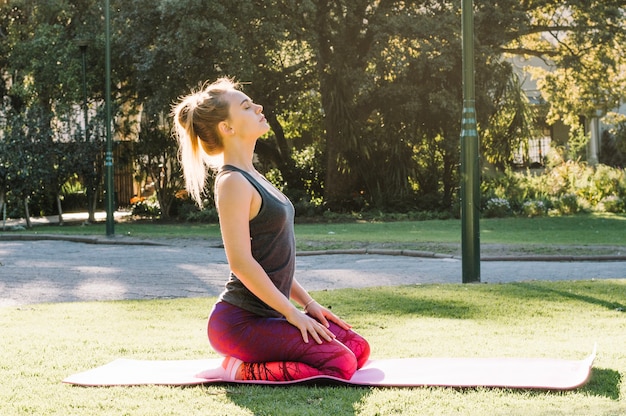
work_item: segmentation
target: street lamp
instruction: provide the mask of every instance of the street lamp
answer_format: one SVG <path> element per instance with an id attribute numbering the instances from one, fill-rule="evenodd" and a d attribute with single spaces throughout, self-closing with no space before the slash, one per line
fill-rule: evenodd
<path id="1" fill-rule="evenodd" d="M 111 111 L 111 59 L 110 52 L 111 48 L 110 43 L 111 32 L 110 21 L 110 0 L 106 0 L 105 3 L 105 85 L 106 129 L 106 142 L 105 165 L 106 210 L 106 236 L 114 236 L 114 188 L 113 177 L 114 173 L 113 166 L 112 138 L 111 125 L 112 120 Z"/>
<path id="2" fill-rule="evenodd" d="M 480 282 L 479 203 L 480 205 L 478 137 L 475 104 L 474 75 L 474 41 L 473 0 L 462 0 L 462 48 L 463 58 L 462 62 L 463 70 L 463 107 L 461 141 L 461 193 L 462 251 L 462 283 L 468 283 Z"/>

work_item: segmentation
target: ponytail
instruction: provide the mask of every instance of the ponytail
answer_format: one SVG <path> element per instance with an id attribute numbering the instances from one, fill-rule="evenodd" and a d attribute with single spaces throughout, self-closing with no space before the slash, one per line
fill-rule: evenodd
<path id="1" fill-rule="evenodd" d="M 229 117 L 229 104 L 224 98 L 225 92 L 238 88 L 238 84 L 230 78 L 221 78 L 202 89 L 181 98 L 178 103 L 173 107 L 172 116 L 174 120 L 174 134 L 178 141 L 179 147 L 179 154 L 185 180 L 185 188 L 200 207 L 202 203 L 202 195 L 206 186 L 207 168 L 218 168 L 223 162 L 223 143 L 218 131 L 218 124 Z"/>

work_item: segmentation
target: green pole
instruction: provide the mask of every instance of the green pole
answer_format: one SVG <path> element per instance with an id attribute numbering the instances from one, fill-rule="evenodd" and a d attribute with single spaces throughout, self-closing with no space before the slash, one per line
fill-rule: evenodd
<path id="1" fill-rule="evenodd" d="M 106 28 L 105 45 L 105 71 L 106 75 L 105 84 L 106 130 L 105 176 L 106 204 L 106 235 L 110 236 L 114 235 L 114 212 L 113 159 L 111 129 L 111 79 L 110 32 L 110 0 L 105 0 L 105 24 Z"/>
<path id="2" fill-rule="evenodd" d="M 469 283 L 480 282 L 480 243 L 479 239 L 480 189 L 478 140 L 475 105 L 474 74 L 474 39 L 473 16 L 473 0 L 462 0 L 462 31 L 463 65 L 463 107 L 461 137 L 461 194 L 462 250 L 462 283 Z"/>

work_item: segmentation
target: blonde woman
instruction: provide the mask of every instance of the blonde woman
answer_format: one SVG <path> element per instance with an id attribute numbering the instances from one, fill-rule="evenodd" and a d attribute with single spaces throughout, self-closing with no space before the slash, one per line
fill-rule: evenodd
<path id="1" fill-rule="evenodd" d="M 222 78 L 200 90 L 182 98 L 174 109 L 173 114 L 187 190 L 196 201 L 200 201 L 204 188 L 208 168 L 218 167 L 215 183 L 215 198 L 225 250 L 231 272 L 225 288 L 211 312 L 208 324 L 208 337 L 213 348 L 224 357 L 222 376 L 228 380 L 253 380 L 288 381 L 323 375 L 348 379 L 368 360 L 370 349 L 366 340 L 352 330 L 351 326 L 314 300 L 295 278 L 295 243 L 293 227 L 294 209 L 290 201 L 255 169 L 253 162 L 255 143 L 270 128 L 260 105 L 253 102 L 232 79 Z M 303 310 L 298 309 L 289 299 L 302 306 Z"/>

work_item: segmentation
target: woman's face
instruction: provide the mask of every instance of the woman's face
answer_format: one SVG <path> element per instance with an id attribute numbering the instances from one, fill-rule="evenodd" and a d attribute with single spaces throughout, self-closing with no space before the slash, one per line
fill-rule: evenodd
<path id="1" fill-rule="evenodd" d="M 270 127 L 262 112 L 263 108 L 262 106 L 254 103 L 247 95 L 237 90 L 233 90 L 226 93 L 226 98 L 229 102 L 229 117 L 227 121 L 229 128 L 233 129 L 234 134 L 245 139 L 249 138 L 253 139 L 257 139 L 268 131 Z"/>

